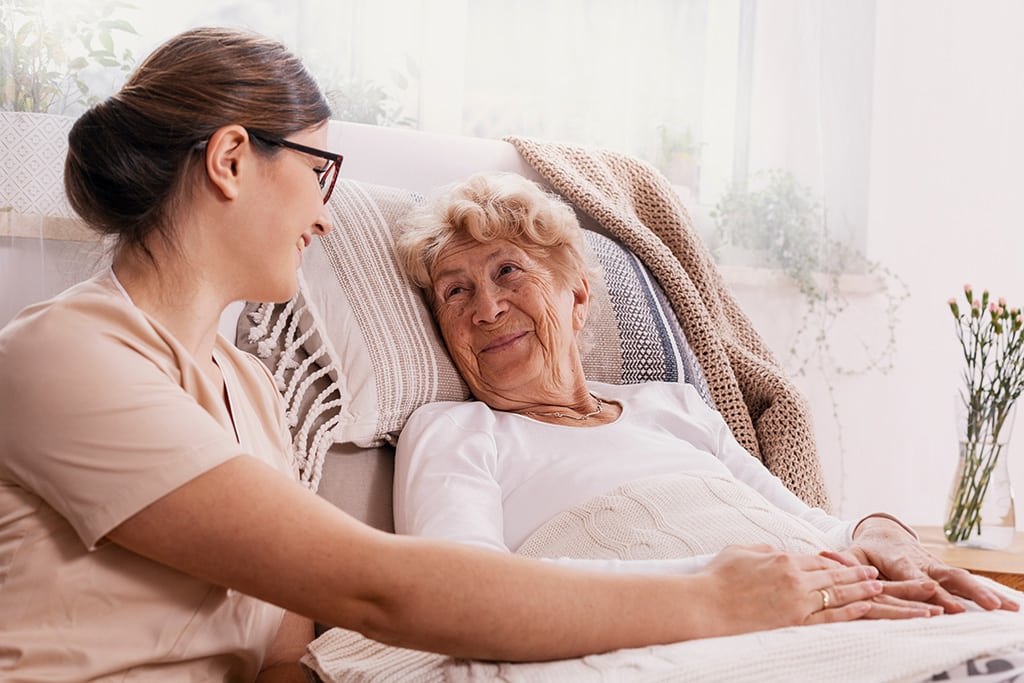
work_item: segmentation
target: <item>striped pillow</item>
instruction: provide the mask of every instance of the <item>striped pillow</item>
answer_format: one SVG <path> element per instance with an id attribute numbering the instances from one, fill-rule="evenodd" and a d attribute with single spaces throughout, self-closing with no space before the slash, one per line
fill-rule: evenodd
<path id="1" fill-rule="evenodd" d="M 605 337 L 603 344 L 586 344 L 583 362 L 588 379 L 617 384 L 639 383 L 646 381 L 684 381 L 693 384 L 707 404 L 712 405 L 706 380 L 662 289 L 639 259 L 619 243 L 599 233 L 585 230 L 584 241 L 601 267 L 603 281 L 591 284 L 596 306 L 588 320 L 585 339 L 589 338 L 594 329 L 611 325 L 615 332 L 613 337 Z M 610 304 L 610 310 L 600 302 L 606 297 Z"/>
<path id="2" fill-rule="evenodd" d="M 285 305 L 249 304 L 239 323 L 237 343 L 264 358 L 285 398 L 301 465 L 334 442 L 350 442 L 366 447 L 393 441 L 411 413 L 427 401 L 468 399 L 470 392 L 453 365 L 422 296 L 400 271 L 393 249 L 393 227 L 422 197 L 407 191 L 340 179 L 328 205 L 336 229 L 305 251 L 298 295 Z M 690 381 L 711 404 L 706 382 L 660 287 L 636 258 L 616 242 L 596 232 L 586 231 L 585 240 L 603 270 L 603 281 L 590 283 L 594 304 L 585 335 L 583 362 L 589 379 L 613 383 L 632 383 L 653 380 Z"/>

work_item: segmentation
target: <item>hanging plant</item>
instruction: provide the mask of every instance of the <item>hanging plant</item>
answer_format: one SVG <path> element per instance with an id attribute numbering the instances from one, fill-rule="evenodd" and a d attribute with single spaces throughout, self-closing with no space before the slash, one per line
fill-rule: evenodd
<path id="1" fill-rule="evenodd" d="M 858 250 L 830 235 L 823 202 L 808 188 L 802 185 L 787 170 L 776 169 L 754 176 L 748 187 L 730 187 L 711 213 L 723 247 L 743 250 L 755 265 L 778 270 L 796 287 L 803 302 L 800 321 L 789 349 L 788 364 L 795 375 L 807 375 L 813 368 L 823 377 L 839 432 L 840 452 L 844 447 L 834 382 L 838 377 L 890 371 L 896 349 L 896 329 L 899 309 L 910 293 L 902 279 L 882 264 L 868 259 Z M 837 322 L 850 305 L 846 279 L 850 275 L 870 278 L 871 290 L 880 292 L 883 299 L 885 324 L 881 339 L 860 339 L 864 357 L 858 362 L 843 362 L 834 349 Z"/>

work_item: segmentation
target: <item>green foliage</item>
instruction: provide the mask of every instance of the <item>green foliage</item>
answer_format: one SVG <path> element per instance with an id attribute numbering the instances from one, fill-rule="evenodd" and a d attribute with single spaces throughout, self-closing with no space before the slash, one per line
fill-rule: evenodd
<path id="1" fill-rule="evenodd" d="M 837 315 L 841 311 L 845 301 L 839 285 L 841 275 L 856 273 L 873 273 L 896 278 L 878 263 L 868 260 L 862 253 L 830 235 L 823 205 L 810 189 L 802 185 L 786 170 L 774 169 L 754 177 L 757 189 L 731 187 L 716 205 L 711 214 L 723 244 L 745 248 L 759 255 L 763 266 L 779 269 L 785 273 L 813 307 L 832 308 Z"/>
<path id="2" fill-rule="evenodd" d="M 664 172 L 676 158 L 683 158 L 695 161 L 699 159 L 701 146 L 703 146 L 694 139 L 692 131 L 688 128 L 681 132 L 670 128 L 663 124 L 657 127 L 659 144 L 655 165 Z"/>
<path id="3" fill-rule="evenodd" d="M 351 79 L 342 83 L 335 88 L 327 91 L 327 96 L 332 109 L 332 117 L 339 120 L 385 126 L 409 126 L 415 123 L 414 119 L 402 116 L 402 104 L 382 87 L 371 81 L 362 81 Z"/>
<path id="4" fill-rule="evenodd" d="M 754 177 L 751 188 L 731 187 L 711 213 L 723 245 L 731 245 L 755 253 L 760 265 L 782 271 L 801 294 L 804 304 L 799 325 L 793 336 L 789 358 L 792 371 L 799 376 L 811 369 L 817 370 L 824 379 L 839 432 L 839 447 L 843 450 L 841 423 L 833 378 L 840 376 L 862 375 L 872 371 L 886 372 L 891 368 L 896 349 L 896 328 L 899 308 L 910 294 L 904 281 L 883 265 L 869 260 L 858 250 L 830 236 L 823 203 L 810 189 L 800 184 L 788 171 L 776 169 Z M 886 329 L 881 340 L 860 338 L 863 360 L 843 363 L 833 349 L 834 338 L 843 336 L 837 323 L 849 305 L 849 290 L 843 288 L 843 277 L 857 275 L 872 278 L 871 290 L 879 292 L 884 302 Z"/>
<path id="5" fill-rule="evenodd" d="M 47 3 L 36 0 L 0 0 L 0 110 L 52 113 L 64 113 L 93 104 L 99 99 L 90 88 L 88 75 L 102 72 L 123 75 L 134 66 L 134 58 L 130 50 L 118 49 L 115 40 L 120 34 L 136 34 L 134 27 L 127 21 L 114 15 L 135 6 L 115 0 L 104 0 L 88 3 Z"/>
<path id="6" fill-rule="evenodd" d="M 342 79 L 338 85 L 326 88 L 326 95 L 332 109 L 332 117 L 338 120 L 386 126 L 398 126 L 411 127 L 417 123 L 414 117 L 403 116 L 404 106 L 402 100 L 403 93 L 407 91 L 411 80 L 419 80 L 419 70 L 412 58 L 406 58 L 406 73 L 394 70 L 391 76 L 393 88 L 387 89 L 374 81 L 351 78 Z M 325 79 L 329 82 L 334 79 Z"/>
<path id="7" fill-rule="evenodd" d="M 680 131 L 663 124 L 658 126 L 658 147 L 655 154 L 654 164 L 672 183 L 689 187 L 696 193 L 699 182 L 699 160 L 702 144 L 694 139 L 692 132 L 689 128 Z"/>
<path id="8" fill-rule="evenodd" d="M 1024 391 L 1024 315 L 1021 308 L 1008 308 L 1005 299 L 991 300 L 988 290 L 984 290 L 980 298 L 975 298 L 971 286 L 965 286 L 964 293 L 968 309 L 962 314 L 955 298 L 947 302 L 957 322 L 957 336 L 961 346 L 965 363 L 964 374 L 965 384 L 961 396 L 967 411 L 966 437 L 970 440 L 978 439 L 984 434 L 998 435 L 1014 403 Z"/>
<path id="9" fill-rule="evenodd" d="M 782 269 L 806 296 L 817 300 L 824 296 L 813 277 L 815 273 L 841 273 L 848 264 L 849 250 L 837 241 L 828 239 L 824 229 L 823 207 L 810 190 L 798 183 L 789 171 L 774 169 L 755 179 L 764 181 L 759 189 L 745 189 L 732 186 L 720 200 L 711 214 L 724 244 L 731 244 L 760 253 L 766 266 Z"/>

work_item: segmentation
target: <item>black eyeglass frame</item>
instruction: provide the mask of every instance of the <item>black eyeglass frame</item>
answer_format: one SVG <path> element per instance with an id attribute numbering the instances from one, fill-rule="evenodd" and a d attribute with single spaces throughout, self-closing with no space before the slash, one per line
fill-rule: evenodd
<path id="1" fill-rule="evenodd" d="M 322 158 L 331 163 L 319 173 L 319 183 L 322 191 L 326 184 L 327 175 L 333 171 L 331 181 L 323 195 L 323 204 L 327 203 L 332 193 L 338 178 L 343 159 L 343 155 L 333 153 L 293 142 L 282 138 L 257 131 L 246 129 L 249 135 L 255 139 L 271 145 L 279 146 Z"/>

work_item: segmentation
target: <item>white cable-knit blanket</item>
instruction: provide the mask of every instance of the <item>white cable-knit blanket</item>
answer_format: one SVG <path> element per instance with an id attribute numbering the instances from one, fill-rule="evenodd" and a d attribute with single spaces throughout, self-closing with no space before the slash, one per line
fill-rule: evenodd
<path id="1" fill-rule="evenodd" d="M 781 511 L 758 492 L 729 475 L 707 472 L 682 472 L 632 481 L 605 494 L 597 496 L 558 515 L 533 532 L 515 552 L 522 555 L 541 558 L 592 558 L 630 560 L 677 558 L 714 554 L 728 546 L 766 543 L 774 547 L 796 553 L 816 553 L 823 550 L 841 550 L 846 538 L 831 538 L 807 522 Z"/>
<path id="2" fill-rule="evenodd" d="M 1024 613 L 970 612 L 959 615 L 899 621 L 869 621 L 789 628 L 635 649 L 545 663 L 499 663 L 464 660 L 383 645 L 348 630 L 332 629 L 310 644 L 303 663 L 328 683 L 383 681 L 507 681 L 564 683 L 591 681 L 869 681 L 920 681 L 978 656 L 1024 651 Z M 824 545 L 823 536 L 807 525 L 764 508 L 757 494 L 722 477 L 690 474 L 635 481 L 565 512 L 538 530 L 519 550 L 534 557 L 616 557 L 622 559 L 678 557 L 712 552 L 731 543 L 767 543 L 797 551 L 811 551 Z M 1022 600 L 1024 595 L 990 582 L 992 586 Z"/>

